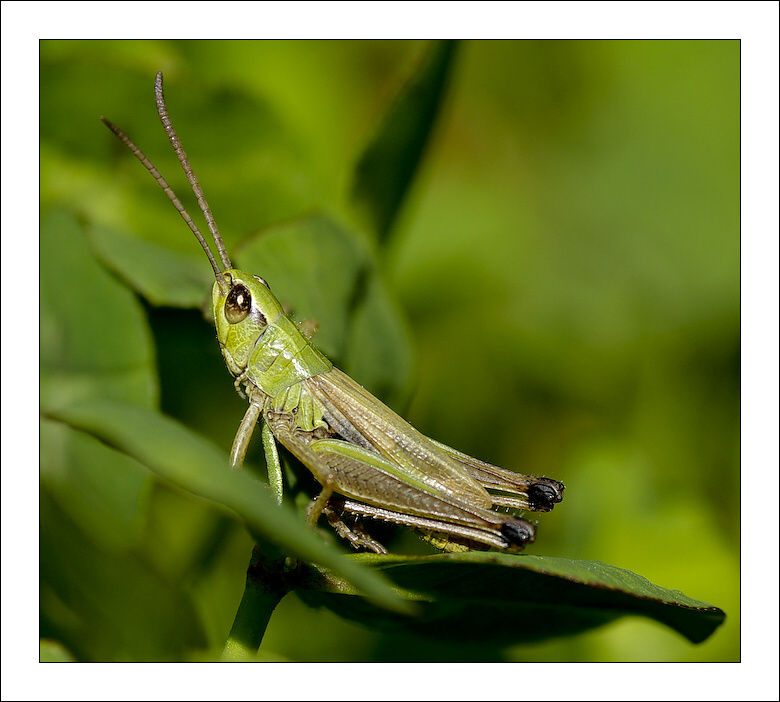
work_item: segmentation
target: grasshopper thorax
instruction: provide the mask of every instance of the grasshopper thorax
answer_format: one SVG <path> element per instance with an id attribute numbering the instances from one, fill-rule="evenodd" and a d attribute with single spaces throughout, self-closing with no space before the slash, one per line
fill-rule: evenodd
<path id="1" fill-rule="evenodd" d="M 283 390 L 332 367 L 330 363 L 310 342 L 293 322 L 286 316 L 280 303 L 262 278 L 244 271 L 229 269 L 218 276 L 212 291 L 213 311 L 218 340 L 229 370 L 245 387 L 258 389 L 272 397 L 278 396 Z"/>

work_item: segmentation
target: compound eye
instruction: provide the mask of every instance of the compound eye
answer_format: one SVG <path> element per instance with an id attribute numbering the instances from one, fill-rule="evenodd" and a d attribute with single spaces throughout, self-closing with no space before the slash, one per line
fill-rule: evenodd
<path id="1" fill-rule="evenodd" d="M 231 324 L 237 324 L 247 317 L 251 308 L 251 304 L 252 300 L 250 291 L 247 287 L 239 283 L 232 287 L 227 296 L 224 309 L 227 321 Z"/>

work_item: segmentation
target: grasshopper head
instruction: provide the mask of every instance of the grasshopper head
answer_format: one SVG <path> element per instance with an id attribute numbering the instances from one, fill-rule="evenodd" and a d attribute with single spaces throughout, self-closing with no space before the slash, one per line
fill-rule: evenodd
<path id="1" fill-rule="evenodd" d="M 212 302 L 217 336 L 230 370 L 236 376 L 240 375 L 259 337 L 284 314 L 280 303 L 262 278 L 240 270 L 228 269 L 217 278 L 212 291 Z"/>

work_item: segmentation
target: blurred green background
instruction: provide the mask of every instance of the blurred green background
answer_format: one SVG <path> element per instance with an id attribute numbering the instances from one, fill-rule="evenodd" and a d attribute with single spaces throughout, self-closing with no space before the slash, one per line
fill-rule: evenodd
<path id="1" fill-rule="evenodd" d="M 652 621 L 629 618 L 585 635 L 506 649 L 506 661 L 733 661 L 739 659 L 739 42 L 730 41 L 477 41 L 460 44 L 447 98 L 418 179 L 379 263 L 407 321 L 414 361 L 389 402 L 425 434 L 498 465 L 565 481 L 567 498 L 552 514 L 541 517 L 534 554 L 596 560 L 625 568 L 726 610 L 727 623 L 699 647 Z M 73 214 L 84 229 L 117 228 L 196 256 L 199 249 L 158 187 L 97 119 L 102 113 L 130 134 L 189 205 L 191 201 L 155 113 L 152 86 L 156 70 L 165 71 L 168 105 L 229 247 L 253 233 L 321 209 L 355 221 L 349 197 L 354 167 L 389 103 L 427 46 L 422 42 L 49 41 L 41 44 L 41 193 L 43 217 L 55 207 Z M 77 563 L 80 575 L 41 566 L 41 636 L 58 640 L 80 660 L 206 658 L 222 648 L 240 597 L 252 543 L 240 526 L 205 503 L 156 481 L 135 467 L 111 470 L 109 489 L 59 469 L 44 431 L 41 449 L 41 561 L 49 557 L 53 535 L 68 542 L 55 548 L 61 563 Z M 218 352 L 212 328 L 193 310 L 155 310 L 144 303 L 155 337 L 161 408 L 228 448 L 244 410 Z M 416 651 L 287 597 L 276 611 L 261 650 L 269 660 L 414 660 Z M 132 496 L 118 511 L 100 501 L 118 480 Z M 437 648 L 421 641 L 422 655 L 458 660 L 457 642 Z M 74 391 L 43 379 L 42 403 Z M 77 296 L 84 281 L 75 275 L 62 293 Z"/>

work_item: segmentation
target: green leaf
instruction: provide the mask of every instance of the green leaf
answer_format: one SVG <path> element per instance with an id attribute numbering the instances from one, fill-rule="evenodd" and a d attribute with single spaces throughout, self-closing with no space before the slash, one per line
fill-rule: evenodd
<path id="1" fill-rule="evenodd" d="M 41 491 L 40 572 L 41 635 L 61 641 L 79 661 L 182 660 L 194 648 L 204 648 L 206 644 L 202 620 L 192 599 L 166 578 L 141 555 L 131 549 L 119 550 L 104 547 L 92 532 L 86 534 L 60 508 L 45 484 Z M 109 521 L 103 528 L 112 528 Z"/>
<path id="2" fill-rule="evenodd" d="M 177 307 L 199 307 L 209 300 L 210 290 L 214 280 L 213 272 L 199 246 L 193 246 L 191 253 L 185 254 L 156 243 L 113 228 L 99 226 L 93 230 L 91 238 L 95 253 L 106 267 L 115 272 L 127 282 L 131 288 L 143 296 L 154 305 Z"/>
<path id="3" fill-rule="evenodd" d="M 255 536 L 277 547 L 282 554 L 319 564 L 347 579 L 379 605 L 405 612 L 409 609 L 393 592 L 380 576 L 352 560 L 346 559 L 335 549 L 327 547 L 318 535 L 306 528 L 297 513 L 285 506 L 278 507 L 267 486 L 254 480 L 247 472 L 228 471 L 228 457 L 212 444 L 164 415 L 133 405 L 94 399 L 50 412 L 50 418 L 63 422 L 76 429 L 86 432 L 140 462 L 160 477 L 195 495 L 209 499 L 229 508 L 242 517 Z"/>
<path id="4" fill-rule="evenodd" d="M 41 314 L 40 359 L 41 394 L 40 461 L 40 544 L 41 634 L 61 640 L 78 660 L 149 660 L 182 659 L 191 648 L 205 646 L 203 627 L 188 592 L 178 592 L 147 559 L 133 552 L 146 521 L 151 476 L 140 464 L 93 438 L 45 415 L 75 402 L 107 398 L 152 409 L 159 401 L 151 334 L 141 305 L 132 293 L 94 260 L 86 231 L 74 215 L 60 208 L 44 208 L 41 220 L 40 272 Z M 42 644 L 41 658 L 48 661 L 58 654 Z M 149 637 L 149 621 L 158 622 L 157 636 Z"/>
<path id="5" fill-rule="evenodd" d="M 41 405 L 46 406 L 65 404 L 84 397 L 107 396 L 151 406 L 158 402 L 152 338 L 140 305 L 132 294 L 101 267 L 91 253 L 84 229 L 72 214 L 58 208 L 51 208 L 42 213 L 40 273 L 41 317 L 40 327 Z"/>
<path id="6" fill-rule="evenodd" d="M 158 393 L 151 334 L 141 307 L 133 294 L 104 270 L 92 256 L 85 231 L 73 215 L 58 207 L 42 212 L 40 271 L 40 403 L 44 411 L 88 398 L 107 397 L 151 407 L 156 406 Z M 62 425 L 43 420 L 41 424 L 40 445 L 40 472 L 42 486 L 65 514 L 104 547 L 121 547 L 131 542 L 141 522 L 140 506 L 148 486 L 148 475 L 127 457 L 117 457 L 103 445 Z M 42 510 L 42 523 L 51 516 Z"/>
<path id="7" fill-rule="evenodd" d="M 446 89 L 455 54 L 456 43 L 451 41 L 436 41 L 387 111 L 375 136 L 365 150 L 355 169 L 353 192 L 353 199 L 366 210 L 374 228 L 382 241 L 387 238 L 423 155 Z"/>
<path id="8" fill-rule="evenodd" d="M 402 630 L 439 638 L 472 641 L 499 646 L 577 633 L 605 624 L 627 615 L 640 615 L 654 619 L 674 629 L 694 643 L 704 642 L 725 619 L 724 612 L 710 604 L 690 598 L 678 591 L 660 587 L 629 571 L 595 561 L 586 561 L 528 555 L 472 553 L 418 557 L 356 555 L 355 560 L 368 563 L 389 577 L 423 613 L 415 619 L 401 619 L 372 607 L 347 587 L 327 577 L 313 578 L 307 582 L 308 589 L 299 593 L 309 604 L 329 607 L 339 615 L 378 629 Z"/>

